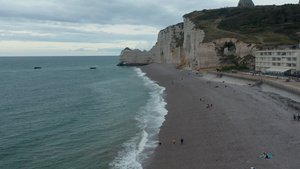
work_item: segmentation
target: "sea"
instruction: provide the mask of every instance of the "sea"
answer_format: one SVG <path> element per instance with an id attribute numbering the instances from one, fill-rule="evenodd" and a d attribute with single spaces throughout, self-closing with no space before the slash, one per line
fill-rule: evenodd
<path id="1" fill-rule="evenodd" d="M 142 169 L 142 164 L 150 160 L 158 141 L 158 133 L 167 112 L 164 99 L 164 88 L 151 81 L 138 67 L 117 67 L 118 57 L 114 56 L 83 56 L 71 57 L 0 57 L 0 168 L 7 169 L 109 169 Z M 42 69 L 33 69 L 38 66 Z"/>

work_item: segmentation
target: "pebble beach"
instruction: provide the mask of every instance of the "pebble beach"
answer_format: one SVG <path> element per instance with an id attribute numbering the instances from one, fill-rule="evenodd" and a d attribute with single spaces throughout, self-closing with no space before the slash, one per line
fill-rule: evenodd
<path id="1" fill-rule="evenodd" d="M 176 69 L 172 65 L 164 64 L 153 64 L 140 67 L 147 77 L 166 88 L 164 98 L 167 103 L 166 107 L 168 111 L 159 133 L 159 142 L 152 157 L 147 162 L 143 164 L 143 168 L 148 169 L 184 169 L 205 168 L 226 169 L 241 168 L 245 169 L 253 167 L 258 169 L 262 168 L 269 169 L 298 169 L 300 165 L 300 133 L 299 135 L 300 122 L 293 119 L 293 114 L 300 113 L 299 110 L 289 104 L 278 97 L 271 97 L 271 95 L 261 90 L 259 86 L 239 85 L 222 82 L 208 80 L 199 75 L 198 72 Z M 262 153 L 272 154 L 272 158 L 268 159 L 261 158 Z M 181 137 L 185 141 L 181 145 Z M 175 144 L 172 142 L 175 138 Z"/>

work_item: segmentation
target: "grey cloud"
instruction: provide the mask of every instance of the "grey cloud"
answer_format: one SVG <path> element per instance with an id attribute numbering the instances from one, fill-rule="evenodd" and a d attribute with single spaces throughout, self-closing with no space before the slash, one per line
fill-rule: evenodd
<path id="1" fill-rule="evenodd" d="M 214 1 L 198 0 L 191 0 L 187 2 L 180 0 L 171 1 L 171 0 L 160 1 L 156 0 L 131 3 L 130 1 L 118 0 L 86 0 L 60 1 L 58 0 L 42 1 L 38 3 L 34 3 L 30 4 L 24 5 L 24 3 L 17 3 L 22 1 L 9 1 L 3 2 L 0 8 L 0 16 L 4 17 L 21 18 L 37 20 L 44 20 L 66 22 L 92 23 L 111 24 L 127 23 L 132 24 L 159 25 L 167 25 L 174 24 L 181 20 L 181 16 L 188 12 L 195 10 L 200 10 L 214 6 L 219 6 Z M 173 11 L 168 11 L 167 6 L 172 6 Z"/>
<path id="2" fill-rule="evenodd" d="M 87 31 L 79 29 L 73 29 L 77 27 L 82 26 L 82 24 L 74 23 L 50 22 L 37 22 L 31 23 L 33 22 L 27 20 L 22 22 L 20 21 L 0 21 L 0 25 L 3 25 L 0 29 L 1 40 L 10 40 L 33 41 L 38 41 L 61 42 L 78 42 L 101 43 L 110 43 L 114 42 L 119 39 L 124 40 L 149 40 L 154 41 L 156 40 L 156 36 L 146 34 L 141 36 L 141 35 L 112 34 L 104 32 L 94 31 Z M 36 35 L 32 35 L 29 33 L 14 33 L 20 31 L 29 31 L 34 33 L 43 35 L 44 36 Z"/>
<path id="3" fill-rule="evenodd" d="M 138 35 L 117 34 L 98 31 L 88 31 L 84 29 L 75 29 L 89 24 L 104 25 L 120 25 L 124 24 L 135 25 L 143 25 L 153 27 L 159 30 L 171 25 L 176 24 L 183 21 L 182 16 L 187 13 L 197 10 L 217 8 L 228 6 L 234 6 L 237 4 L 221 4 L 214 0 L 209 1 L 205 0 L 190 0 L 188 1 L 178 0 L 98 0 L 14 0 L 10 1 L 6 0 L 0 0 L 0 40 L 5 41 L 5 40 L 28 41 L 59 42 L 105 43 L 115 43 L 127 41 L 146 41 L 146 43 L 140 43 L 140 47 L 149 49 L 156 40 L 157 36 L 152 34 Z M 118 48 L 104 49 L 99 49 L 99 52 L 119 53 L 120 49 L 117 44 Z M 81 52 L 87 52 L 87 50 L 78 50 Z M 22 33 L 15 33 L 19 31 Z"/>

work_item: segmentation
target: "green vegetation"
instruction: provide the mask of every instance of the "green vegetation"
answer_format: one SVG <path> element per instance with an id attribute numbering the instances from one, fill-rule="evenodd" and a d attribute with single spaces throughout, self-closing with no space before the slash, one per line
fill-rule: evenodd
<path id="1" fill-rule="evenodd" d="M 231 55 L 224 55 L 226 56 L 222 56 L 219 60 L 222 65 L 234 65 L 235 67 L 239 67 L 239 63 L 241 59 L 239 56 Z"/>
<path id="2" fill-rule="evenodd" d="M 225 65 L 224 66 L 222 70 L 224 71 L 232 69 L 242 70 L 249 69 L 249 67 L 253 66 L 253 65 L 255 61 L 255 56 L 251 55 L 250 54 L 243 57 L 238 56 L 231 54 L 224 54 L 224 49 L 227 48 L 229 52 L 233 52 L 237 49 L 236 48 L 235 44 L 231 41 L 229 42 L 225 42 L 223 46 L 219 49 L 217 49 L 219 54 L 220 58 L 219 60 L 221 65 Z"/>
<path id="3" fill-rule="evenodd" d="M 211 10 L 195 11 L 184 16 L 191 19 L 195 23 L 196 27 L 204 30 L 206 34 L 204 42 L 208 42 L 220 38 L 226 37 L 239 39 L 247 43 L 253 43 L 265 45 L 274 45 L 297 44 L 300 42 L 300 5 L 296 4 L 286 4 L 288 5 L 278 6 L 273 5 L 269 6 L 258 6 L 250 8 L 243 7 L 243 8 L 238 7 L 232 8 L 224 8 Z"/>
<path id="4" fill-rule="evenodd" d="M 249 54 L 245 56 L 244 56 L 240 63 L 242 66 L 247 66 L 253 64 L 254 64 L 255 60 L 255 56 L 254 56 L 250 54 Z"/>
<path id="5" fill-rule="evenodd" d="M 180 32 L 179 37 L 176 37 L 174 34 L 174 37 L 172 38 L 174 38 L 176 43 L 176 47 L 183 46 L 184 38 L 184 33 L 182 32 Z"/>
<path id="6" fill-rule="evenodd" d="M 222 67 L 222 71 L 230 71 L 234 69 L 235 70 L 243 71 L 248 70 L 250 69 L 246 66 L 224 66 L 226 67 Z"/>

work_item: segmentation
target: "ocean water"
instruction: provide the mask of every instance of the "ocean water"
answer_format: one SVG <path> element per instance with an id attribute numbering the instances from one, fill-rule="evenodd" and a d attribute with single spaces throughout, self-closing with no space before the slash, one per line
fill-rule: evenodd
<path id="1" fill-rule="evenodd" d="M 95 168 L 100 169 L 112 168 L 121 169 L 142 169 L 142 163 L 150 158 L 157 144 L 157 134 L 167 112 L 163 96 L 164 89 L 147 78 L 139 68 L 129 67 L 117 67 L 118 57 L 0 57 L 0 168 L 17 169 L 24 168 L 28 169 L 41 168 L 46 169 L 65 168 L 77 169 L 87 168 L 91 169 Z M 43 69 L 33 69 L 38 65 Z M 98 69 L 88 69 L 94 66 Z"/>

